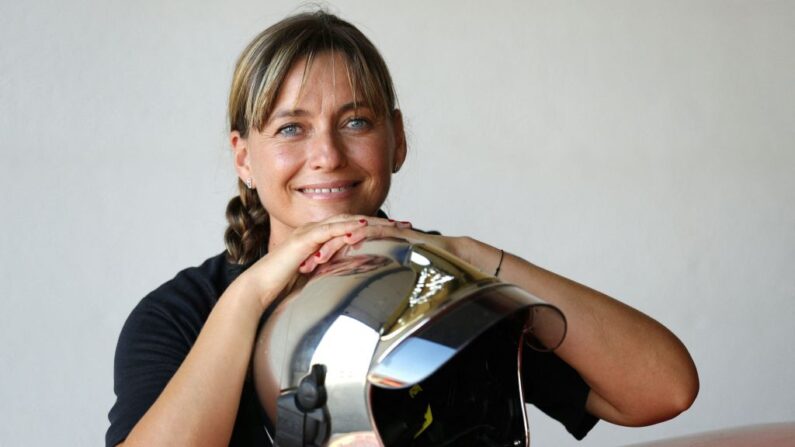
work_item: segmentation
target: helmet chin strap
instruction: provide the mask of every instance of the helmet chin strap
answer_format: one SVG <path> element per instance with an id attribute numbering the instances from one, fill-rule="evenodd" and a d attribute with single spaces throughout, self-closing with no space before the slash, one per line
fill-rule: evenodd
<path id="1" fill-rule="evenodd" d="M 285 392 L 278 398 L 277 407 L 277 419 L 275 438 L 273 445 L 277 447 L 322 447 L 328 440 L 330 433 L 330 417 L 326 405 L 327 397 L 325 385 L 326 366 L 321 364 L 313 365 L 309 374 L 302 378 L 297 389 Z"/>

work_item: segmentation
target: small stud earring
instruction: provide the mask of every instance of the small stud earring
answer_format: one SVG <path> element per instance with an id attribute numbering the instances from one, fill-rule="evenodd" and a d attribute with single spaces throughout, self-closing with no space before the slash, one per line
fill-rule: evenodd
<path id="1" fill-rule="evenodd" d="M 245 182 L 246 186 L 248 189 L 252 189 L 252 178 L 250 177 L 248 177 Z"/>

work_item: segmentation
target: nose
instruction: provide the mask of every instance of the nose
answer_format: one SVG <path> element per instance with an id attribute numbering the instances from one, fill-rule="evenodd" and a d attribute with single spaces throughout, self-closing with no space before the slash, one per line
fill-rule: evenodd
<path id="1" fill-rule="evenodd" d="M 345 147 L 339 136 L 332 130 L 325 130 L 317 132 L 310 145 L 308 161 L 313 170 L 323 170 L 330 171 L 344 167 L 346 163 Z"/>

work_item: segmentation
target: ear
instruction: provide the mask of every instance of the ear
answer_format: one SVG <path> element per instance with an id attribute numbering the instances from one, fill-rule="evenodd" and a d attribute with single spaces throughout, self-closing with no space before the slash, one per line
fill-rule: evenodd
<path id="1" fill-rule="evenodd" d="M 393 171 L 399 170 L 405 160 L 407 153 L 407 147 L 403 121 L 401 112 L 399 109 L 395 109 L 393 113 L 393 129 L 395 145 L 395 150 L 393 164 Z"/>
<path id="2" fill-rule="evenodd" d="M 230 143 L 233 154 L 235 168 L 241 181 L 246 182 L 246 180 L 253 177 L 250 166 L 248 147 L 246 139 L 241 136 L 240 132 L 236 131 L 232 131 L 230 134 Z"/>

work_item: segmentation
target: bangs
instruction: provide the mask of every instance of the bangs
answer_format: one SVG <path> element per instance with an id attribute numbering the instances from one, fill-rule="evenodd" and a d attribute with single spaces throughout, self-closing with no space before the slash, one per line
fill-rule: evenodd
<path id="1" fill-rule="evenodd" d="M 369 107 L 379 118 L 391 115 L 396 106 L 394 89 L 384 61 L 375 48 L 360 31 L 343 21 L 330 19 L 314 20 L 309 24 L 300 15 L 286 20 L 266 30 L 251 43 L 241 56 L 237 64 L 229 106 L 230 130 L 236 130 L 245 136 L 250 128 L 262 131 L 269 118 L 280 89 L 290 69 L 302 59 L 306 62 L 301 85 L 302 91 L 314 60 L 322 53 L 327 52 L 344 55 L 348 83 L 354 96 L 354 103 Z"/>

